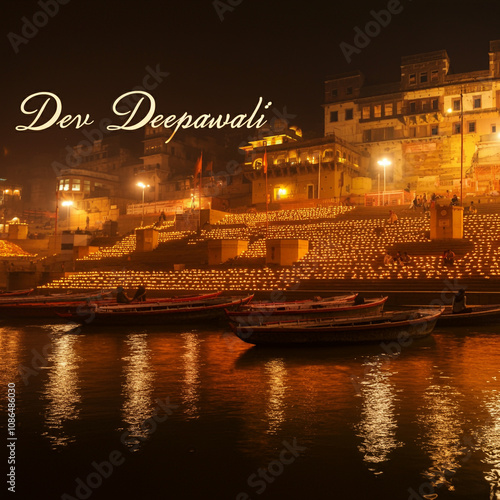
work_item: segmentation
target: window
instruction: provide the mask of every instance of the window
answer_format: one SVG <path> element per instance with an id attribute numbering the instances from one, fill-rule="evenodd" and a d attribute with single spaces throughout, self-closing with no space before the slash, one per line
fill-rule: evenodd
<path id="1" fill-rule="evenodd" d="M 432 70 L 431 73 L 431 82 L 438 82 L 439 77 L 439 73 L 438 70 Z"/>
<path id="2" fill-rule="evenodd" d="M 352 95 L 353 91 L 353 87 L 347 87 L 346 90 L 346 95 Z"/>
<path id="3" fill-rule="evenodd" d="M 365 119 L 369 119 L 370 117 L 370 106 L 366 106 L 362 108 L 362 118 Z"/>
<path id="4" fill-rule="evenodd" d="M 420 83 L 427 83 L 428 79 L 428 74 L 427 72 L 423 72 L 421 73 L 420 74 Z"/>
<path id="5" fill-rule="evenodd" d="M 410 113 L 415 113 L 416 111 L 416 102 L 414 101 L 412 102 L 410 102 Z"/>
<path id="6" fill-rule="evenodd" d="M 473 99 L 473 108 L 476 109 L 481 108 L 481 96 L 475 96 Z"/>
<path id="7" fill-rule="evenodd" d="M 385 116 L 391 116 L 393 113 L 393 104 L 391 103 L 386 103 L 384 106 L 384 112 Z"/>
<path id="8" fill-rule="evenodd" d="M 457 122 L 453 124 L 453 134 L 460 134 L 460 122 Z"/>
<path id="9" fill-rule="evenodd" d="M 68 191 L 69 189 L 69 179 L 65 179 L 64 182 L 64 191 Z"/>
<path id="10" fill-rule="evenodd" d="M 439 100 L 437 99 L 432 99 L 431 103 L 432 105 L 432 109 L 434 110 L 438 110 L 439 108 Z"/>
<path id="11" fill-rule="evenodd" d="M 84 192 L 90 192 L 90 181 L 88 180 L 84 180 L 84 184 L 83 188 Z"/>
<path id="12" fill-rule="evenodd" d="M 330 114 L 330 122 L 337 122 L 338 120 L 338 111 L 331 111 Z"/>
<path id="13" fill-rule="evenodd" d="M 80 191 L 81 187 L 80 179 L 73 179 L 72 184 L 72 191 Z"/>
<path id="14" fill-rule="evenodd" d="M 364 130 L 363 133 L 363 142 L 371 142 L 372 138 L 371 129 L 367 130 Z"/>
<path id="15" fill-rule="evenodd" d="M 402 101 L 398 101 L 397 104 L 397 115 L 401 115 L 402 111 Z"/>
<path id="16" fill-rule="evenodd" d="M 345 120 L 352 120 L 353 118 L 353 109 L 351 108 L 349 108 L 345 110 Z"/>
<path id="17" fill-rule="evenodd" d="M 468 122 L 468 132 L 471 133 L 475 133 L 476 131 L 476 122 Z"/>
<path id="18" fill-rule="evenodd" d="M 433 125 L 432 127 L 431 125 L 431 135 L 433 136 L 437 136 L 438 134 L 438 127 L 437 125 Z"/>
<path id="19" fill-rule="evenodd" d="M 63 190 L 64 186 L 64 180 L 61 179 L 59 182 L 59 191 Z"/>
<path id="20" fill-rule="evenodd" d="M 375 105 L 374 108 L 374 117 L 376 118 L 380 118 L 381 116 L 381 109 L 382 109 L 381 105 Z"/>
<path id="21" fill-rule="evenodd" d="M 331 92 L 331 97 L 334 98 L 338 97 L 338 89 L 332 89 Z"/>
<path id="22" fill-rule="evenodd" d="M 409 75 L 409 84 L 412 85 L 416 84 L 416 74 L 414 73 Z"/>
<path id="23" fill-rule="evenodd" d="M 454 99 L 453 102 L 453 110 L 456 111 L 460 111 L 461 107 L 460 106 L 460 99 Z"/>
<path id="24" fill-rule="evenodd" d="M 497 127 L 496 129 L 496 124 L 492 124 L 491 127 L 491 133 L 496 133 Z"/>

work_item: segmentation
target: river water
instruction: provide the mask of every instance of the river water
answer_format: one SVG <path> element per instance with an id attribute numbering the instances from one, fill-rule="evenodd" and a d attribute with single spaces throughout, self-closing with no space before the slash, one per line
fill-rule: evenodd
<path id="1" fill-rule="evenodd" d="M 104 328 L 69 334 L 67 325 L 4 326 L 0 332 L 1 428 L 7 429 L 7 384 L 16 383 L 15 498 L 28 499 L 136 499 L 151 498 L 236 500 L 261 499 L 500 499 L 500 336 L 497 328 L 437 329 L 432 336 L 404 347 L 395 344 L 322 348 L 255 348 L 237 339 L 220 324 L 201 327 Z M 6 453 L 3 478 L 9 472 Z"/>

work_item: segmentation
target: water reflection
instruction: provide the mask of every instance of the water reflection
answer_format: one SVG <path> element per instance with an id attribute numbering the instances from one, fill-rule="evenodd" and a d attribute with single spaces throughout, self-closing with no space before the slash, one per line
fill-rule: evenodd
<path id="1" fill-rule="evenodd" d="M 50 440 L 53 448 L 60 448 L 76 441 L 76 436 L 70 433 L 65 427 L 66 422 L 79 418 L 81 408 L 78 404 L 81 402 L 79 372 L 79 358 L 76 353 L 76 348 L 80 340 L 78 336 L 64 334 L 60 336 L 52 336 L 52 348 L 47 355 L 48 367 L 48 379 L 42 394 L 47 404 L 45 412 L 45 425 L 48 429 L 42 434 Z"/>
<path id="2" fill-rule="evenodd" d="M 143 423 L 152 415 L 154 407 L 152 400 L 153 384 L 153 370 L 151 364 L 151 353 L 147 339 L 147 334 L 132 333 L 126 336 L 125 342 L 129 349 L 129 355 L 121 359 L 125 362 L 124 372 L 125 380 L 123 385 L 122 394 L 124 399 L 122 409 L 122 419 L 127 425 L 126 430 L 130 433 L 126 443 L 133 447 L 138 443 L 149 435 L 148 431 L 149 427 Z"/>
<path id="3" fill-rule="evenodd" d="M 453 477 L 460 467 L 464 454 L 468 452 L 466 445 L 460 438 L 463 434 L 462 422 L 463 418 L 458 402 L 461 398 L 461 394 L 455 389 L 449 386 L 431 385 L 424 394 L 425 407 L 420 410 L 418 420 L 423 430 L 423 434 L 421 439 L 422 449 L 428 454 L 432 464 L 424 474 L 433 487 L 444 487 L 450 491 L 454 491 L 454 486 L 452 482 Z"/>
<path id="4" fill-rule="evenodd" d="M 481 448 L 485 455 L 482 461 L 489 466 L 489 470 L 485 470 L 485 478 L 490 485 L 490 493 L 489 500 L 500 500 L 500 393 L 494 389 L 492 394 L 485 397 L 485 404 L 490 418 L 486 425 L 481 428 L 480 441 Z"/>
<path id="5" fill-rule="evenodd" d="M 0 330 L 0 354 L 2 358 L 2 368 L 0 371 L 0 383 L 2 388 L 7 387 L 7 384 L 12 383 L 17 383 L 19 379 L 19 373 L 18 368 L 20 364 L 19 354 L 20 348 L 20 334 L 19 330 L 3 327 Z M 6 402 L 5 398 L 0 398 L 0 408 L 6 408 Z"/>
<path id="6" fill-rule="evenodd" d="M 363 442 L 357 447 L 363 455 L 363 459 L 371 471 L 377 474 L 381 474 L 380 465 L 389 460 L 388 456 L 395 449 L 403 444 L 396 439 L 397 421 L 395 417 L 395 409 L 396 391 L 395 387 L 390 381 L 391 373 L 382 369 L 383 362 L 379 359 L 366 361 L 365 376 L 360 386 L 359 396 L 363 399 L 360 423 L 356 426 L 357 436 L 361 438 Z"/>
<path id="7" fill-rule="evenodd" d="M 199 418 L 200 380 L 200 355 L 201 342 L 195 333 L 184 333 L 182 336 L 184 340 L 184 352 L 182 356 L 184 372 L 183 382 L 182 397 L 183 406 L 188 419 L 195 419 Z"/>
<path id="8" fill-rule="evenodd" d="M 286 384 L 287 372 L 283 359 L 279 358 L 270 360 L 265 363 L 265 371 L 268 377 L 269 388 L 267 393 L 268 399 L 266 409 L 266 413 L 269 423 L 268 433 L 272 434 L 276 434 L 280 431 L 281 426 L 285 419 L 285 407 L 284 402 L 286 391 Z"/>

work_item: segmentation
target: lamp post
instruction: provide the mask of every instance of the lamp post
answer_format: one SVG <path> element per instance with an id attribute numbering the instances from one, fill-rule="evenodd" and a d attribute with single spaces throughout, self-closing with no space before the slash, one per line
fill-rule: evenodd
<path id="1" fill-rule="evenodd" d="M 386 184 L 386 167 L 391 165 L 392 163 L 391 161 L 385 158 L 383 158 L 377 162 L 379 166 L 383 166 L 383 195 L 382 204 L 385 205 Z"/>
<path id="2" fill-rule="evenodd" d="M 463 144 L 464 140 L 463 121 L 463 88 L 461 88 L 460 99 L 460 107 L 461 117 L 460 122 L 461 144 L 461 154 L 460 159 L 461 165 L 460 190 L 461 188 L 460 195 L 460 203 L 463 208 Z"/>
<path id="3" fill-rule="evenodd" d="M 68 225 L 68 231 L 70 228 L 70 207 L 74 204 L 73 201 L 69 200 L 66 200 L 62 202 L 62 206 L 68 207 L 67 211 Z"/>
<path id="4" fill-rule="evenodd" d="M 150 187 L 150 185 L 147 185 L 142 182 L 138 182 L 137 185 L 139 187 L 142 189 L 142 212 L 141 227 L 143 227 L 144 221 L 144 217 L 145 209 L 144 205 L 145 189 L 146 187 Z"/>
<path id="5" fill-rule="evenodd" d="M 463 99 L 463 87 L 461 87 L 460 92 L 460 205 L 463 206 L 463 170 L 464 156 L 463 152 L 464 135 L 463 124 L 464 120 Z M 448 108 L 447 112 L 450 116 L 453 112 L 453 108 Z"/>
<path id="6" fill-rule="evenodd" d="M 377 194 L 378 192 L 377 201 L 377 206 L 380 206 L 380 172 L 378 172 L 377 177 Z"/>

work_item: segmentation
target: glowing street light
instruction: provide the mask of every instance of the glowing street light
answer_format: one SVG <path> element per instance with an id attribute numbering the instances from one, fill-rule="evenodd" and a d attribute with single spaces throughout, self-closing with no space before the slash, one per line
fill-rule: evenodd
<path id="1" fill-rule="evenodd" d="M 383 195 L 382 204 L 385 205 L 385 201 L 386 183 L 386 167 L 391 165 L 392 163 L 391 161 L 385 158 L 383 158 L 377 162 L 379 166 L 383 166 Z"/>
<path id="2" fill-rule="evenodd" d="M 144 220 L 144 204 L 145 188 L 148 187 L 149 189 L 150 185 L 147 185 L 142 182 L 138 182 L 137 185 L 139 187 L 142 189 L 142 212 L 141 227 L 143 226 Z"/>
<path id="3" fill-rule="evenodd" d="M 70 227 L 70 207 L 73 206 L 74 202 L 71 200 L 64 200 L 66 201 L 62 201 L 62 206 L 67 207 L 68 207 L 67 211 L 68 225 L 68 230 Z"/>

